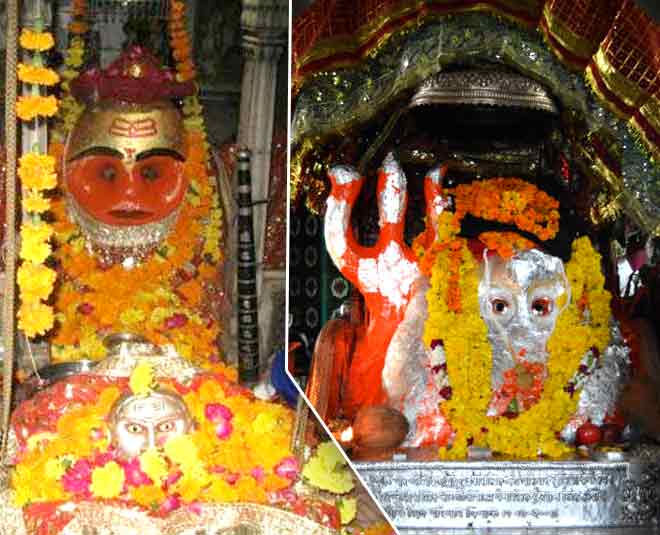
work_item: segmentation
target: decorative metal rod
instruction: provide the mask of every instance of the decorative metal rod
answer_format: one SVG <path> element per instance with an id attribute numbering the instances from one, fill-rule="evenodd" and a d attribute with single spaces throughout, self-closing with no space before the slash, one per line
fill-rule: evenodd
<path id="1" fill-rule="evenodd" d="M 257 295 L 255 245 L 253 221 L 253 208 L 251 188 L 250 153 L 246 148 L 238 151 L 238 204 L 239 208 L 238 229 L 238 345 L 239 379 L 243 384 L 256 384 L 259 378 L 259 355 L 258 302 Z"/>

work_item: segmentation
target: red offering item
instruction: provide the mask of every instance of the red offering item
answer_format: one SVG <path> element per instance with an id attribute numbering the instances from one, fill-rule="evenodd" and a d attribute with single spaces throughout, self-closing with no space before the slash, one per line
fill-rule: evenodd
<path id="1" fill-rule="evenodd" d="M 602 437 L 602 433 L 599 427 L 595 425 L 590 422 L 587 422 L 580 427 L 577 431 L 577 443 L 580 445 L 592 445 L 597 444 L 601 441 Z"/>

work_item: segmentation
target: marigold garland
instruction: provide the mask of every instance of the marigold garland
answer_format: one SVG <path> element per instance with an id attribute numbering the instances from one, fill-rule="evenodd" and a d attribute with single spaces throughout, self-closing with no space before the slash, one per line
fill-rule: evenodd
<path id="1" fill-rule="evenodd" d="M 55 363 L 86 358 L 97 360 L 105 356 L 102 338 L 112 332 L 133 332 L 141 334 L 157 345 L 174 344 L 179 354 L 200 365 L 224 370 L 217 342 L 220 332 L 219 320 L 206 310 L 210 304 L 205 301 L 204 292 L 213 286 L 218 277 L 217 266 L 221 263 L 222 211 L 212 178 L 208 176 L 205 163 L 206 153 L 201 148 L 201 135 L 196 132 L 187 132 L 187 155 L 184 170 L 191 183 L 176 223 L 169 236 L 147 260 L 128 272 L 119 264 L 103 270 L 98 267 L 96 260 L 87 250 L 80 229 L 68 218 L 63 198 L 54 202 L 55 223 L 57 248 L 56 254 L 64 275 L 55 303 L 59 325 L 53 339 L 52 356 Z M 200 241 L 191 240 L 190 236 L 200 236 Z"/>
<path id="2" fill-rule="evenodd" d="M 21 262 L 17 275 L 20 303 L 18 314 L 18 326 L 29 337 L 45 334 L 53 325 L 54 317 L 53 308 L 46 304 L 54 287 L 56 272 L 43 264 L 51 254 L 50 239 L 54 230 L 41 215 L 50 210 L 50 200 L 42 193 L 55 187 L 57 183 L 54 158 L 40 153 L 37 147 L 19 158 L 17 173 L 21 183 L 22 207 L 26 216 L 21 228 L 21 246 L 19 254 Z M 36 32 L 26 28 L 22 30 L 19 40 L 20 44 L 27 52 L 26 61 L 18 65 L 18 79 L 30 90 L 31 94 L 19 97 L 16 104 L 17 116 L 24 121 L 33 121 L 43 117 L 52 117 L 58 110 L 58 100 L 53 96 L 41 96 L 39 87 L 55 85 L 59 80 L 57 73 L 45 66 L 41 53 L 55 46 L 52 34 L 45 32 Z"/>
<path id="3" fill-rule="evenodd" d="M 593 346 L 602 353 L 609 340 L 609 308 L 610 294 L 603 288 L 604 282 L 600 267 L 600 258 L 587 237 L 576 239 L 573 245 L 573 256 L 566 266 L 566 272 L 575 298 L 558 318 L 556 327 L 548 342 L 547 376 L 539 402 L 516 417 L 515 423 L 503 417 L 490 418 L 486 416 L 491 397 L 491 348 L 487 338 L 487 327 L 481 318 L 478 299 L 479 267 L 464 239 L 461 249 L 460 283 L 461 306 L 459 311 L 450 310 L 446 295 L 450 284 L 446 274 L 452 261 L 447 247 L 438 252 L 431 276 L 431 287 L 427 296 L 429 316 L 425 326 L 424 342 L 430 347 L 434 340 L 442 340 L 446 357 L 447 373 L 452 389 L 452 397 L 440 407 L 456 433 L 450 449 L 442 448 L 440 452 L 442 458 L 460 459 L 466 457 L 468 444 L 490 448 L 494 451 L 520 458 L 536 458 L 539 453 L 551 457 L 558 457 L 571 450 L 555 437 L 575 411 L 578 399 L 566 386 L 575 374 L 584 356 Z M 585 314 L 577 304 L 584 293 L 588 294 L 589 314 Z"/>
<path id="4" fill-rule="evenodd" d="M 170 0 L 170 12 L 168 25 L 170 32 L 170 42 L 177 69 L 177 79 L 182 82 L 193 80 L 196 76 L 196 71 L 192 57 L 191 41 L 186 31 L 185 18 L 185 2 L 177 0 Z"/>
<path id="5" fill-rule="evenodd" d="M 84 106 L 76 101 L 70 92 L 70 82 L 79 76 L 79 69 L 83 65 L 86 51 L 85 44 L 85 34 L 90 30 L 86 21 L 87 13 L 87 0 L 75 0 L 72 4 L 72 22 L 67 26 L 70 34 L 69 43 L 65 55 L 64 63 L 66 67 L 62 73 L 63 81 L 60 86 L 62 90 L 60 105 L 61 109 L 55 129 L 56 137 L 62 144 L 66 136 L 73 128 L 84 110 Z"/>

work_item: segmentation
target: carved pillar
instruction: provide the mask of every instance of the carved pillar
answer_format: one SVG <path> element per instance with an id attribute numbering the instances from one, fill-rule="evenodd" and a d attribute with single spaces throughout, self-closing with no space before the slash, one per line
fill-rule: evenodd
<path id="1" fill-rule="evenodd" d="M 287 0 L 243 0 L 241 20 L 243 46 L 245 59 L 243 69 L 239 126 L 237 140 L 239 145 L 247 146 L 252 153 L 251 172 L 253 181 L 252 192 L 254 202 L 269 198 L 269 178 L 270 172 L 278 63 L 282 59 L 288 39 L 289 4 Z M 263 260 L 267 204 L 257 204 L 254 208 L 255 244 L 257 262 L 260 266 Z M 260 268 L 257 273 L 257 287 L 260 301 L 267 290 L 263 287 L 264 271 Z M 269 348 L 265 348 L 265 328 L 261 328 L 260 337 L 261 354 L 263 359 Z M 262 325 L 269 325 L 271 317 L 260 316 Z"/>

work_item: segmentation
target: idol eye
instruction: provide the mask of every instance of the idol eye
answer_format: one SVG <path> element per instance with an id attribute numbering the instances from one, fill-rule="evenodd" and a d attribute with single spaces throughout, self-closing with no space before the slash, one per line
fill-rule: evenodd
<path id="1" fill-rule="evenodd" d="M 139 434 L 143 432 L 143 427 L 140 425 L 136 423 L 127 423 L 125 427 L 128 432 L 132 434 Z"/>
<path id="2" fill-rule="evenodd" d="M 140 173 L 143 179 L 149 182 L 153 182 L 159 178 L 159 173 L 157 168 L 153 166 L 149 165 L 145 165 L 140 168 Z"/>
<path id="3" fill-rule="evenodd" d="M 505 300 L 500 298 L 496 298 L 491 300 L 491 304 L 492 312 L 498 315 L 502 315 L 507 313 L 509 309 L 509 303 Z"/>
<path id="4" fill-rule="evenodd" d="M 109 164 L 102 167 L 99 172 L 100 177 L 104 180 L 109 182 L 113 182 L 117 176 L 117 169 L 112 165 Z"/>
<path id="5" fill-rule="evenodd" d="M 158 427 L 158 431 L 161 432 L 167 433 L 175 430 L 175 423 L 170 421 L 171 422 L 167 422 L 161 423 Z"/>
<path id="6" fill-rule="evenodd" d="M 533 300 L 531 307 L 532 314 L 536 316 L 546 316 L 552 312 L 553 308 L 553 301 L 548 298 L 538 298 Z"/>

